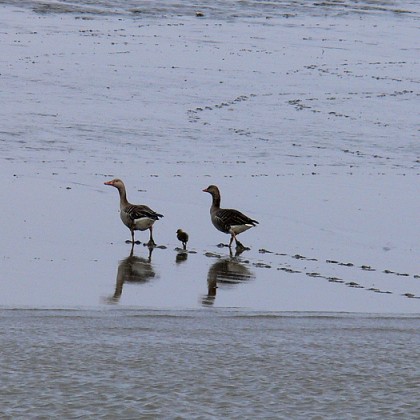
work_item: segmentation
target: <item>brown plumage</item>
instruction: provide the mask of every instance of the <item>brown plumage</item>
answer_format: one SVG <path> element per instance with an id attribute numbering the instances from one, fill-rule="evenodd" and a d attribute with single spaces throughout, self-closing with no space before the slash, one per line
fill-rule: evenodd
<path id="1" fill-rule="evenodd" d="M 259 222 L 250 218 L 239 211 L 234 209 L 223 209 L 220 207 L 221 197 L 218 187 L 214 185 L 211 185 L 202 191 L 212 194 L 212 204 L 210 210 L 211 220 L 216 229 L 225 233 L 231 234 L 229 246 L 230 248 L 233 240 L 235 240 L 237 247 L 244 248 L 244 246 L 237 240 L 236 236 L 244 231 L 256 226 Z"/>
<path id="2" fill-rule="evenodd" d="M 123 223 L 130 229 L 131 235 L 131 243 L 135 244 L 134 237 L 134 231 L 137 230 L 143 231 L 149 229 L 150 235 L 148 246 L 154 246 L 156 245 L 153 239 L 153 224 L 163 216 L 145 205 L 135 205 L 128 202 L 127 198 L 125 185 L 121 179 L 114 179 L 103 184 L 112 186 L 118 189 L 120 198 L 120 216 Z"/>

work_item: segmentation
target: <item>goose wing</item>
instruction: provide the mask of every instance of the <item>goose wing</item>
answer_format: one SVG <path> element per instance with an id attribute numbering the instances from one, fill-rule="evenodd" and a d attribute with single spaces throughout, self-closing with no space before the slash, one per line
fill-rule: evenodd
<path id="1" fill-rule="evenodd" d="M 124 207 L 124 212 L 133 220 L 135 220 L 143 218 L 147 218 L 155 220 L 157 220 L 164 215 L 157 213 L 147 206 L 145 205 L 130 205 L 125 208 Z"/>
<path id="2" fill-rule="evenodd" d="M 231 226 L 242 225 L 251 224 L 249 225 L 255 226 L 259 222 L 252 219 L 237 210 L 231 209 L 219 209 L 214 216 L 218 223 L 223 226 L 225 230 L 229 230 Z"/>

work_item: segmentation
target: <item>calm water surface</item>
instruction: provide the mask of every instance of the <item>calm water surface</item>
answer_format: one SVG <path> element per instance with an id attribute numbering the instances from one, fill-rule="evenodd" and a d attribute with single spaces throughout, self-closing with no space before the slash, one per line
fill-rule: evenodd
<path id="1" fill-rule="evenodd" d="M 420 386 L 419 223 L 418 67 L 418 31 L 419 5 L 417 1 L 215 1 L 199 4 L 189 1 L 1 1 L 0 64 L 2 103 L 0 110 L 0 171 L 2 186 L 0 233 L 0 418 L 286 418 L 418 418 Z M 117 194 L 103 186 L 103 182 L 115 176 L 125 179 L 132 202 L 144 202 L 165 215 L 154 231 L 159 247 L 150 255 L 145 247 L 137 245 L 132 256 L 124 242 L 129 233 L 119 220 Z M 242 239 L 252 249 L 236 257 L 216 244 L 226 239 L 209 224 L 209 198 L 200 191 L 212 182 L 221 185 L 227 206 L 236 206 L 261 222 Z M 189 254 L 178 253 L 175 232 L 180 226 L 190 232 Z"/>
<path id="2" fill-rule="evenodd" d="M 268 313 L 237 311 L 144 311 L 138 310 L 82 311 L 2 310 L 0 314 L 1 372 L 0 413 L 2 418 L 54 417 L 137 418 L 340 418 L 418 418 L 420 380 L 420 318 L 416 316 L 393 316 L 330 314 Z"/>

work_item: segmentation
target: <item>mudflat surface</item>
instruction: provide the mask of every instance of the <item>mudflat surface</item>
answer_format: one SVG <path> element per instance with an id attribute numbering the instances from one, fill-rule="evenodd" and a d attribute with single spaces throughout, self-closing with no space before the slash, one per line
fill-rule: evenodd
<path id="1" fill-rule="evenodd" d="M 420 308 L 419 223 L 420 205 L 418 119 L 418 56 L 416 3 L 408 2 L 398 11 L 384 4 L 382 9 L 306 8 L 295 1 L 293 13 L 256 15 L 254 9 L 234 17 L 230 10 L 225 17 L 207 12 L 202 20 L 193 13 L 125 13 L 37 8 L 27 1 L 22 9 L 11 2 L 0 7 L 2 50 L 0 61 L 2 89 L 0 148 L 1 199 L 0 204 L 0 306 L 4 308 L 105 308 L 112 306 L 169 309 L 189 309 L 209 306 L 269 311 L 326 311 L 418 313 Z M 125 181 L 130 202 L 146 204 L 166 217 L 155 224 L 156 250 L 137 244 L 130 256 L 129 231 L 119 220 L 117 191 L 102 184 L 117 176 Z M 261 223 L 239 237 L 250 249 L 238 255 L 219 245 L 230 239 L 212 227 L 209 216 L 210 196 L 201 191 L 211 183 L 220 186 L 223 207 L 237 208 Z M 191 235 L 186 254 L 180 251 L 175 232 L 180 227 Z M 146 243 L 148 234 L 136 232 L 136 238 Z"/>

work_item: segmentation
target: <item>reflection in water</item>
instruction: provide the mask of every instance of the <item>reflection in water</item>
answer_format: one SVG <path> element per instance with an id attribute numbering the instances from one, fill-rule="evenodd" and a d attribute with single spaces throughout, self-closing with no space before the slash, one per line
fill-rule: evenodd
<path id="1" fill-rule="evenodd" d="M 153 247 L 148 248 L 149 252 L 148 258 L 140 257 L 133 255 L 134 246 L 132 248 L 129 256 L 119 262 L 117 273 L 116 284 L 114 295 L 107 300 L 108 303 L 117 303 L 122 295 L 123 286 L 125 282 L 138 283 L 145 283 L 156 276 L 156 274 L 151 263 L 151 258 L 153 250 Z"/>
<path id="2" fill-rule="evenodd" d="M 210 266 L 207 277 L 208 287 L 208 294 L 202 298 L 202 305 L 211 305 L 215 302 L 217 288 L 225 286 L 229 287 L 233 285 L 254 279 L 255 275 L 249 270 L 247 266 L 238 259 L 237 256 L 226 258 L 217 261 Z"/>
<path id="3" fill-rule="evenodd" d="M 186 261 L 188 257 L 188 253 L 187 251 L 178 249 L 178 251 L 176 255 L 176 264 L 179 264 Z"/>

